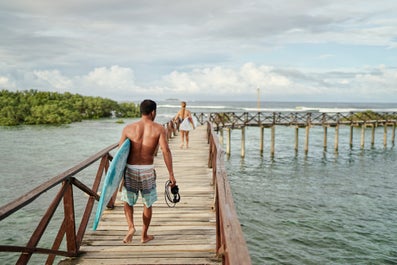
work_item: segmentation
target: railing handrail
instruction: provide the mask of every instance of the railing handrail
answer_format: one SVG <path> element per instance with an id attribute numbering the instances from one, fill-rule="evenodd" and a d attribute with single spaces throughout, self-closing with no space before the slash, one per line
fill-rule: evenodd
<path id="1" fill-rule="evenodd" d="M 5 205 L 0 207 L 0 221 L 7 217 L 18 210 L 31 203 L 42 194 L 46 192 L 55 186 L 61 183 L 70 177 L 73 176 L 92 164 L 114 149 L 119 145 L 117 144 L 113 144 L 94 155 L 85 160 L 73 167 L 45 182 L 24 195 Z"/>
<path id="2" fill-rule="evenodd" d="M 210 145 L 209 150 L 209 161 L 208 166 L 212 168 L 213 180 L 215 187 L 215 205 L 217 224 L 217 244 L 216 242 L 217 250 L 216 248 L 217 254 L 223 258 L 223 264 L 242 264 L 247 265 L 251 264 L 251 260 L 235 207 L 232 194 L 224 164 L 224 152 L 221 146 L 211 123 L 207 122 L 208 141 Z"/>
<path id="3" fill-rule="evenodd" d="M 27 264 L 34 253 L 47 254 L 48 256 L 46 264 L 53 264 L 56 255 L 67 256 L 77 256 L 94 205 L 94 201 L 99 199 L 98 191 L 102 176 L 109 166 L 109 162 L 112 158 L 109 152 L 116 148 L 119 144 L 112 144 L 99 152 L 55 177 L 45 182 L 24 195 L 5 205 L 0 208 L 0 221 L 6 218 L 13 213 L 31 203 L 44 193 L 61 184 L 62 186 L 49 206 L 25 247 L 20 246 L 0 245 L 0 252 L 17 252 L 21 253 L 19 258 L 16 264 Z M 37 247 L 40 240 L 59 205 L 61 200 L 63 200 L 64 210 L 64 218 L 55 238 L 51 249 Z M 72 187 L 73 185 L 89 195 L 89 198 L 79 226 L 76 232 L 76 222 L 74 214 L 74 201 Z M 88 187 L 73 176 L 97 161 L 101 159 L 92 188 Z M 66 243 L 67 251 L 60 251 L 59 248 L 66 235 Z"/>
<path id="4" fill-rule="evenodd" d="M 191 114 L 202 124 L 207 120 L 214 124 L 216 131 L 225 127 L 237 128 L 243 126 L 269 126 L 280 125 L 297 126 L 316 125 L 323 126 L 350 125 L 364 125 L 375 124 L 378 126 L 395 126 L 397 122 L 397 112 L 371 112 L 372 116 L 366 112 L 331 112 L 325 113 L 321 112 L 276 112 L 260 111 L 258 112 L 221 112 L 199 113 L 195 113 Z"/>

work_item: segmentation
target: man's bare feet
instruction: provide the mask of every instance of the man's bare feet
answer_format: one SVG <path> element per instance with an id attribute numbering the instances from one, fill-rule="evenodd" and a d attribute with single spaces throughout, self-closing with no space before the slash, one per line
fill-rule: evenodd
<path id="1" fill-rule="evenodd" d="M 152 235 L 147 235 L 147 237 L 141 239 L 141 243 L 146 243 L 154 239 L 154 236 Z"/>
<path id="2" fill-rule="evenodd" d="M 123 241 L 125 243 L 130 243 L 132 241 L 134 234 L 136 231 L 136 229 L 134 228 L 130 230 L 129 230 Z"/>

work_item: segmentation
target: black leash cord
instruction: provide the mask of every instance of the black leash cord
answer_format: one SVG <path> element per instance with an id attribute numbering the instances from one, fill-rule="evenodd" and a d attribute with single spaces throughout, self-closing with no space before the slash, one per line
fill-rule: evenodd
<path id="1" fill-rule="evenodd" d="M 168 207 L 172 208 L 175 207 L 176 203 L 178 203 L 180 200 L 179 189 L 177 185 L 173 186 L 175 187 L 170 188 L 170 180 L 167 180 L 165 184 L 165 191 L 164 193 L 165 197 L 165 201 L 168 206 Z"/>

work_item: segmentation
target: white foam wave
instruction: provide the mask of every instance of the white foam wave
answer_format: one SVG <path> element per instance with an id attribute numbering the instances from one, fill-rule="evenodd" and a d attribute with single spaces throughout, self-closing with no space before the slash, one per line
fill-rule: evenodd
<path id="1" fill-rule="evenodd" d="M 221 105 L 220 105 L 188 105 L 187 107 L 190 109 L 224 109 L 228 107 Z M 182 107 L 178 104 L 179 105 L 167 104 L 159 104 L 158 107 L 161 108 L 179 108 Z"/>
<path id="2" fill-rule="evenodd" d="M 228 108 L 225 106 L 219 105 L 221 106 L 214 106 L 216 105 L 211 106 L 207 106 L 203 105 L 199 106 L 195 105 L 191 105 L 193 106 L 190 106 L 190 108 L 205 109 L 224 109 Z"/>
<path id="3" fill-rule="evenodd" d="M 295 108 L 247 108 L 241 108 L 245 111 L 250 112 L 310 112 L 331 113 L 339 113 L 358 112 L 362 112 L 370 110 L 374 112 L 397 112 L 397 108 L 374 109 L 362 108 L 335 108 L 313 107 L 309 107 L 299 106 Z"/>
<path id="4" fill-rule="evenodd" d="M 340 113 L 357 112 L 361 112 L 369 110 L 376 112 L 397 112 L 397 108 L 388 106 L 384 108 L 376 106 L 372 106 L 375 108 L 360 106 L 334 106 L 310 106 L 301 105 L 295 106 L 291 104 L 290 106 L 286 105 L 280 106 L 273 104 L 273 106 L 262 107 L 258 108 L 254 106 L 246 104 L 242 101 L 240 106 L 240 104 L 222 104 L 216 105 L 214 104 L 210 105 L 193 103 L 192 105 L 188 104 L 188 109 L 194 112 L 215 112 L 224 110 L 228 112 L 230 111 L 241 112 L 308 112 L 331 113 Z M 157 106 L 160 108 L 167 109 L 170 111 L 176 111 L 180 108 L 180 104 L 161 104 L 161 103 Z"/>
<path id="5" fill-rule="evenodd" d="M 339 113 L 358 112 L 364 112 L 369 110 L 375 112 L 396 112 L 397 110 L 397 109 L 377 109 L 351 108 L 319 108 L 318 111 L 322 113 Z"/>
<path id="6" fill-rule="evenodd" d="M 241 108 L 245 111 L 250 112 L 295 112 L 298 110 L 291 108 Z"/>
<path id="7" fill-rule="evenodd" d="M 168 104 L 159 104 L 158 107 L 161 108 L 180 108 L 180 104 L 176 105 Z"/>

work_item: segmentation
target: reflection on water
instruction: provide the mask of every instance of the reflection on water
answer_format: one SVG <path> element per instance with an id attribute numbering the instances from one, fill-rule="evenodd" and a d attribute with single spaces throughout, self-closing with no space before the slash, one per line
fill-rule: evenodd
<path id="1" fill-rule="evenodd" d="M 293 129 L 278 129 L 275 158 L 271 158 L 270 153 L 259 155 L 259 129 L 250 128 L 247 135 L 248 143 L 245 159 L 240 157 L 239 145 L 234 144 L 231 155 L 225 160 L 240 219 L 254 264 L 365 264 L 369 263 L 380 264 L 397 262 L 397 225 L 392 221 L 397 219 L 397 179 L 395 178 L 397 153 L 394 147 L 384 148 L 383 144 L 362 149 L 357 144 L 351 149 L 348 143 L 341 144 L 338 153 L 333 150 L 324 151 L 321 147 L 316 149 L 314 141 L 319 140 L 322 144 L 322 135 L 314 136 L 307 156 L 300 149 L 296 155 L 289 137 L 293 137 Z M 237 133 L 232 136 L 234 143 L 239 143 L 241 134 Z"/>

